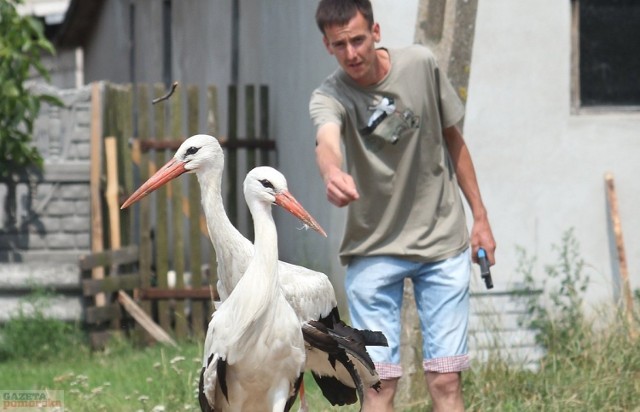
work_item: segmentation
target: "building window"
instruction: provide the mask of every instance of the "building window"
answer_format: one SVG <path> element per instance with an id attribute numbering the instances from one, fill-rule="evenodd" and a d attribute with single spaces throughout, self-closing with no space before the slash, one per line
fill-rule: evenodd
<path id="1" fill-rule="evenodd" d="M 573 0 L 573 108 L 587 108 L 602 107 L 640 110 L 640 0 Z"/>

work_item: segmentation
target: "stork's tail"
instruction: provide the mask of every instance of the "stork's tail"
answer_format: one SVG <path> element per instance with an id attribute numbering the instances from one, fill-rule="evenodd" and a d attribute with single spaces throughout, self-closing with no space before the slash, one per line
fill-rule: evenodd
<path id="1" fill-rule="evenodd" d="M 315 373 L 313 375 L 324 395 L 333 405 L 341 405 L 354 403 L 359 397 L 362 406 L 365 388 L 369 387 L 379 391 L 380 385 L 380 380 L 371 357 L 367 351 L 366 346 L 388 346 L 386 338 L 382 332 L 356 329 L 347 325 L 339 319 L 339 315 L 336 308 L 329 316 L 316 321 L 310 321 L 305 323 L 302 328 L 304 338 L 307 343 L 313 347 L 328 354 L 329 360 L 334 366 L 336 362 L 341 364 L 349 374 L 351 381 L 340 381 L 337 376 L 329 377 L 319 375 Z"/>

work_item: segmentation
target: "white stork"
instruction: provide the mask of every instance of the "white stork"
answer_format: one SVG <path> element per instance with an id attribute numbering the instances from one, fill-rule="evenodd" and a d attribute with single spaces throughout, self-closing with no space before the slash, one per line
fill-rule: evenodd
<path id="1" fill-rule="evenodd" d="M 358 395 L 361 399 L 364 387 L 379 387 L 379 379 L 364 345 L 386 345 L 386 340 L 381 333 L 351 329 L 340 320 L 333 286 L 325 274 L 302 267 L 279 261 L 278 268 L 281 286 L 287 300 L 297 314 L 307 342 L 307 364 L 327 400 L 335 406 L 356 403 Z M 170 160 L 134 192 L 121 207 L 126 208 L 168 182 L 187 172 L 195 173 L 200 184 L 203 209 L 205 213 L 209 235 L 217 255 L 218 292 L 222 301 L 226 299 L 242 277 L 254 252 L 252 244 L 232 225 L 225 212 L 221 188 L 224 169 L 224 153 L 217 139 L 208 135 L 195 135 L 185 140 Z"/>
<path id="2" fill-rule="evenodd" d="M 205 399 L 201 398 L 201 407 L 206 410 L 207 406 L 216 411 L 258 411 L 280 412 L 289 410 L 295 399 L 305 363 L 305 347 L 298 317 L 283 295 L 278 278 L 278 256 L 276 227 L 272 216 L 271 205 L 275 203 L 292 213 L 307 225 L 325 236 L 325 232 L 288 191 L 286 180 L 282 174 L 270 167 L 258 167 L 249 172 L 244 182 L 244 195 L 254 220 L 255 240 L 255 252 L 243 276 L 226 300 L 222 302 L 209 323 L 207 339 L 205 343 L 205 369 L 202 376 Z"/>

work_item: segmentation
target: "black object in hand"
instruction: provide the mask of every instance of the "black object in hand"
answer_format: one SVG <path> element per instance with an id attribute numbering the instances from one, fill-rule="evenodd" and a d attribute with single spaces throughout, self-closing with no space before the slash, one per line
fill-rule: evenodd
<path id="1" fill-rule="evenodd" d="M 477 254 L 478 260 L 481 270 L 481 276 L 485 283 L 487 289 L 493 289 L 493 284 L 491 275 L 489 262 L 485 251 L 483 248 L 479 248 Z"/>

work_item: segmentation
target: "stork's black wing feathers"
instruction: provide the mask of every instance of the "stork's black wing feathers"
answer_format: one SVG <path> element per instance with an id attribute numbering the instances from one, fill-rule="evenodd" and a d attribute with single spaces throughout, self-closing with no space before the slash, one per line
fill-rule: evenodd
<path id="1" fill-rule="evenodd" d="M 198 397 L 200 407 L 202 412 L 213 412 L 213 410 L 209 404 L 204 392 L 204 373 L 207 367 L 203 367 L 200 375 Z"/>
<path id="2" fill-rule="evenodd" d="M 217 368 L 217 375 L 218 383 L 223 394 L 228 402 L 228 389 L 226 379 L 226 370 L 227 364 L 226 360 L 218 359 Z"/>
<path id="3" fill-rule="evenodd" d="M 315 348 L 327 354 L 330 363 L 335 371 L 336 366 L 336 362 L 340 362 L 345 368 L 354 381 L 357 387 L 356 381 L 360 379 L 353 364 L 348 358 L 347 354 L 339 345 L 335 338 L 333 337 L 325 323 L 320 321 L 312 321 L 305 323 L 302 327 L 303 337 L 306 343 Z M 321 390 L 325 398 L 333 405 L 345 405 L 355 403 L 358 399 L 355 388 L 346 385 L 333 376 L 322 376 L 316 373 L 312 372 L 313 377 Z"/>
<path id="4" fill-rule="evenodd" d="M 300 375 L 296 380 L 294 384 L 294 392 L 290 398 L 288 399 L 284 409 L 284 412 L 288 412 L 294 404 L 299 392 L 301 384 L 302 384 L 304 376 L 304 372 L 300 374 Z"/>
<path id="5" fill-rule="evenodd" d="M 201 371 L 200 376 L 198 388 L 199 388 L 198 394 L 198 398 L 201 410 L 201 412 L 213 412 L 213 411 L 204 392 L 204 374 L 206 367 L 210 364 L 212 360 L 214 355 L 213 354 L 209 356 L 207 362 L 207 366 L 204 366 Z"/>
<path id="6" fill-rule="evenodd" d="M 312 372 L 312 375 L 321 390 L 324 397 L 334 406 L 340 406 L 354 404 L 358 399 L 356 389 L 345 385 L 333 376 L 321 376 Z"/>

